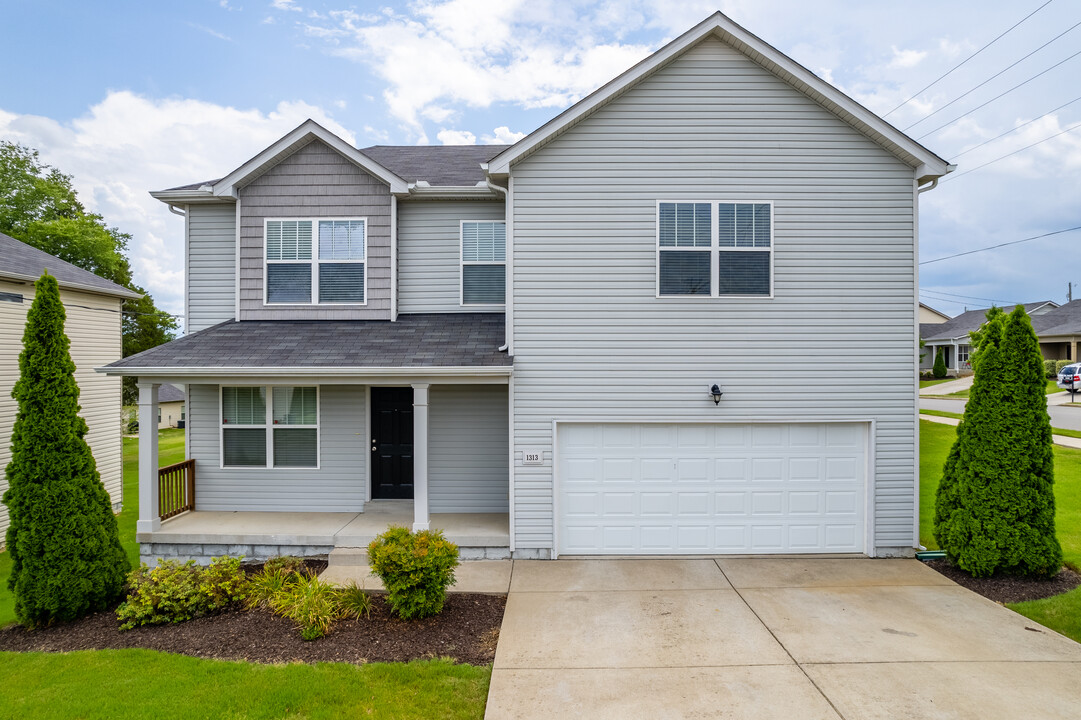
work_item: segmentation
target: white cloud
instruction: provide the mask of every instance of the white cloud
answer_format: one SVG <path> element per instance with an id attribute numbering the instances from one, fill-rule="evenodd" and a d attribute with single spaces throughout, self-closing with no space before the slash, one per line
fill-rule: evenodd
<path id="1" fill-rule="evenodd" d="M 74 177 L 74 184 L 84 204 L 123 231 L 132 234 L 129 251 L 136 282 L 147 288 L 163 308 L 172 313 L 183 313 L 183 222 L 147 192 L 223 176 L 310 117 L 353 144 L 354 137 L 320 108 L 299 101 L 279 103 L 273 111 L 243 110 L 188 98 L 153 99 L 127 92 L 112 92 L 81 116 L 66 124 L 38 115 L 22 115 L 0 110 L 0 137 L 38 149 L 43 160 Z"/>
<path id="2" fill-rule="evenodd" d="M 481 139 L 484 144 L 513 144 L 525 137 L 528 133 L 511 131 L 508 126 L 500 126 L 494 130 L 492 135 L 483 135 Z"/>
<path id="3" fill-rule="evenodd" d="M 302 12 L 304 9 L 296 4 L 296 0 L 271 0 L 270 6 L 277 10 L 288 11 Z"/>
<path id="4" fill-rule="evenodd" d="M 899 50 L 896 46 L 892 46 L 893 57 L 888 66 L 891 68 L 910 68 L 914 67 L 927 57 L 928 51 L 920 51 L 911 49 Z"/>
<path id="5" fill-rule="evenodd" d="M 208 27 L 190 22 L 185 23 L 190 27 L 210 35 L 221 40 L 232 42 L 232 38 L 220 32 Z"/>
<path id="6" fill-rule="evenodd" d="M 455 130 L 443 129 L 437 133 L 436 138 L 444 145 L 475 145 L 477 138 L 472 132 Z"/>

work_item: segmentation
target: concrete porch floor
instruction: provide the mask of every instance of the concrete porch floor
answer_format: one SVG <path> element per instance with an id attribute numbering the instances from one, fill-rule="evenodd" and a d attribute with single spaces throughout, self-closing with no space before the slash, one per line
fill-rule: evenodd
<path id="1" fill-rule="evenodd" d="M 250 545 L 365 547 L 390 525 L 411 526 L 413 521 L 413 505 L 411 500 L 379 500 L 367 503 L 363 512 L 231 512 L 197 511 L 189 512 L 163 522 L 159 531 L 151 533 L 137 533 L 138 543 Z M 430 517 L 430 528 L 444 531 L 447 539 L 463 547 L 509 547 L 509 522 L 507 513 L 433 513 Z"/>

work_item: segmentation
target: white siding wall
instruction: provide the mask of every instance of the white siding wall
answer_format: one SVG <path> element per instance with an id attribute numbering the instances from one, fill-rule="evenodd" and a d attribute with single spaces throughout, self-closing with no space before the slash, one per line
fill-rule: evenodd
<path id="1" fill-rule="evenodd" d="M 367 432 L 364 388 L 360 386 L 323 386 L 320 391 L 320 469 L 221 469 L 219 454 L 219 404 L 218 387 L 211 385 L 189 385 L 187 420 L 191 456 L 196 462 L 196 509 L 211 511 L 256 511 L 337 512 L 362 510 L 366 493 Z"/>
<path id="2" fill-rule="evenodd" d="M 116 361 L 121 357 L 121 302 L 119 298 L 62 289 L 61 296 L 67 315 L 65 330 L 71 343 L 70 352 L 76 367 L 75 379 L 80 389 L 81 416 L 88 422 L 89 430 L 86 436 L 103 483 L 114 505 L 120 505 L 122 497 L 121 380 L 94 372 L 94 368 Z M 0 301 L 0 495 L 8 488 L 3 471 L 11 457 L 10 439 L 18 404 L 10 395 L 19 376 L 18 357 L 21 352 L 26 316 L 34 297 L 34 285 L 0 281 L 0 292 L 23 295 L 22 303 Z M 6 506 L 0 505 L 0 533 L 6 530 L 8 523 Z"/>
<path id="3" fill-rule="evenodd" d="M 516 544 L 518 548 L 551 548 L 553 521 L 552 418 L 636 420 L 874 419 L 874 546 L 912 548 L 916 462 L 914 389 L 915 277 L 912 169 L 795 90 L 718 40 L 709 39 L 512 168 L 514 225 L 515 475 Z M 655 297 L 656 200 L 660 200 L 773 200 L 775 216 L 775 299 L 659 299 Z M 523 446 L 546 451 L 544 466 L 522 466 Z M 707 388 L 716 381 L 726 393 L 718 407 L 708 396 Z"/>
<path id="4" fill-rule="evenodd" d="M 431 386 L 429 404 L 429 500 L 431 512 L 508 512 L 508 411 L 506 386 L 456 386 Z"/>
<path id="5" fill-rule="evenodd" d="M 460 221 L 465 220 L 505 220 L 505 208 L 503 201 L 413 201 L 398 203 L 398 250 L 399 254 L 398 275 L 399 313 L 476 312 L 485 308 L 460 305 Z"/>
<path id="6" fill-rule="evenodd" d="M 231 203 L 209 205 L 191 205 L 187 206 L 188 220 L 187 312 L 186 331 L 192 333 L 235 318 L 236 256 L 235 205 Z"/>

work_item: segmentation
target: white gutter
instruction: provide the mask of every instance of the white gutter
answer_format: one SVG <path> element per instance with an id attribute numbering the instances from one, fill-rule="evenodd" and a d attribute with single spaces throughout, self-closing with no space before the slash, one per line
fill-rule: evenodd
<path id="1" fill-rule="evenodd" d="M 512 327 L 510 321 L 513 313 L 512 286 L 510 280 L 512 276 L 513 264 L 512 236 L 509 200 L 507 189 L 493 183 L 488 172 L 488 167 L 486 163 L 481 165 L 485 173 L 485 185 L 491 192 L 503 195 L 505 207 L 505 236 L 507 240 L 505 272 L 506 276 L 505 283 L 505 343 L 497 350 L 501 352 L 509 351 Z"/>
<path id="2" fill-rule="evenodd" d="M 239 366 L 207 367 L 105 367 L 94 368 L 97 372 L 112 376 L 144 376 L 203 377 L 227 375 L 234 377 L 261 377 L 276 376 L 291 377 L 304 376 L 317 377 L 354 375 L 391 378 L 424 376 L 445 378 L 464 377 L 509 377 L 513 371 L 512 366 L 455 366 L 437 367 L 429 366 L 407 367 L 321 367 L 261 367 Z"/>
<path id="3" fill-rule="evenodd" d="M 186 212 L 183 210 L 181 210 L 174 205 L 169 202 L 168 207 L 169 211 L 174 214 L 182 217 L 186 217 Z"/>
<path id="4" fill-rule="evenodd" d="M 492 187 L 483 182 L 467 186 L 430 186 L 425 180 L 409 184 L 409 197 L 421 199 L 475 199 L 499 197 L 488 188 Z M 500 187 L 498 191 L 504 191 Z"/>

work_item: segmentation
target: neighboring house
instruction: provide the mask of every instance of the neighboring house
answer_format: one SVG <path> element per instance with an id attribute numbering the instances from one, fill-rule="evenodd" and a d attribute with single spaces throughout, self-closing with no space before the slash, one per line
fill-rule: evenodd
<path id="1" fill-rule="evenodd" d="M 1078 360 L 1078 344 L 1081 339 L 1081 299 L 1055 308 L 1033 319 L 1033 324 L 1039 338 L 1041 350 L 1045 359 L 1064 360 Z"/>
<path id="2" fill-rule="evenodd" d="M 165 384 L 160 387 L 158 399 L 159 403 L 157 420 L 159 429 L 180 428 L 184 427 L 186 411 L 186 397 L 184 391 L 172 385 Z"/>
<path id="3" fill-rule="evenodd" d="M 115 510 L 119 511 L 122 501 L 121 385 L 120 379 L 95 373 L 94 369 L 122 357 L 121 308 L 123 299 L 140 297 L 136 293 L 10 237 L 0 233 L 0 495 L 8 488 L 3 470 L 11 459 L 11 435 L 18 407 L 11 394 L 20 374 L 19 363 L 26 318 L 35 293 L 34 283 L 45 270 L 57 278 L 67 318 L 65 331 L 70 341 L 70 354 L 76 366 L 75 378 L 80 389 L 80 413 L 90 428 L 86 436 L 103 483 L 111 498 Z M 0 504 L 0 534 L 8 527 L 7 507 Z"/>
<path id="4" fill-rule="evenodd" d="M 919 322 L 921 325 L 928 324 L 939 324 L 947 322 L 951 319 L 949 316 L 921 302 L 919 305 Z"/>
<path id="5" fill-rule="evenodd" d="M 942 348 L 947 371 L 956 375 L 971 372 L 971 359 L 970 333 L 980 328 L 986 320 L 986 315 L 990 308 L 983 308 L 964 312 L 944 323 L 920 323 L 920 337 L 924 341 L 923 356 L 919 367 L 922 372 L 932 369 L 938 349 Z M 1055 311 L 1059 306 L 1053 301 L 1025 303 L 1023 306 L 1035 325 L 1040 317 Z M 1011 308 L 1003 308 L 1008 312 Z"/>
<path id="6" fill-rule="evenodd" d="M 222 178 L 152 193 L 186 215 L 186 337 L 101 368 L 106 373 L 138 376 L 141 417 L 155 418 L 162 384 L 186 385 L 192 482 L 171 473 L 159 484 L 154 434 L 141 436 L 139 537 L 144 555 L 315 553 L 363 545 L 391 522 L 443 529 L 468 557 L 732 553 L 862 553 L 875 556 L 911 555 L 918 542 L 917 408 L 914 376 L 918 328 L 916 223 L 918 192 L 953 167 L 806 69 L 718 12 L 512 146 L 358 148 L 309 121 Z"/>

